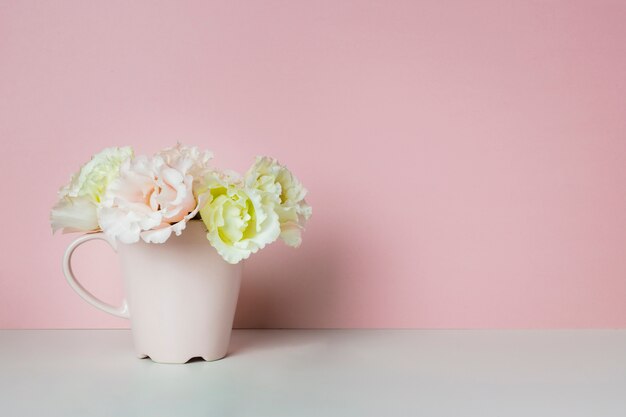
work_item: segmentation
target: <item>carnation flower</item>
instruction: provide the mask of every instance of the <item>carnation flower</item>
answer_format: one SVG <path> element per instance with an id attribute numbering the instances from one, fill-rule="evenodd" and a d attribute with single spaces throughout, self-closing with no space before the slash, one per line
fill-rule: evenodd
<path id="1" fill-rule="evenodd" d="M 196 200 L 193 193 L 193 173 L 207 171 L 211 153 L 201 152 L 194 148 L 187 148 L 181 145 L 167 149 L 151 158 L 143 156 L 124 162 L 120 169 L 120 177 L 110 184 L 98 212 L 101 228 L 107 235 L 124 243 L 135 243 L 141 239 L 149 243 L 163 243 L 169 238 L 172 232 L 179 236 L 185 228 L 186 223 L 196 215 L 204 198 Z"/>
<path id="2" fill-rule="evenodd" d="M 70 183 L 59 191 L 59 200 L 52 210 L 50 217 L 53 233 L 60 229 L 64 232 L 91 231 L 97 230 L 99 226 L 97 215 L 97 209 L 110 183 L 118 177 L 120 165 L 133 156 L 133 150 L 129 147 L 121 148 L 107 148 L 97 154 L 72 177 Z"/>
<path id="3" fill-rule="evenodd" d="M 266 245 L 275 241 L 280 233 L 280 226 L 278 216 L 274 209 L 274 204 L 263 200 L 261 194 L 256 190 L 245 187 L 242 181 L 231 175 L 212 172 L 205 176 L 203 181 L 195 191 L 198 196 L 206 196 L 207 200 L 200 210 L 201 217 L 208 231 L 207 238 L 211 244 L 228 263 L 235 264 L 261 249 Z"/>
<path id="4" fill-rule="evenodd" d="M 287 245 L 297 248 L 301 243 L 301 231 L 312 213 L 312 208 L 306 203 L 305 198 L 307 191 L 293 174 L 284 166 L 279 164 L 277 160 L 267 157 L 257 157 L 255 164 L 249 169 L 245 176 L 245 186 L 259 191 L 266 202 L 273 201 L 275 205 L 275 210 L 279 218 L 281 232 L 280 236 Z"/>

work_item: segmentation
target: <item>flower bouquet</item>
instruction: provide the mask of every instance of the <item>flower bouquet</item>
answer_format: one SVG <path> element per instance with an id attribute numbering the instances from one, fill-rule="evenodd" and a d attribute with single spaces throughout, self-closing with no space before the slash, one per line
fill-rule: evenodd
<path id="1" fill-rule="evenodd" d="M 195 355 L 211 361 L 226 355 L 241 277 L 241 261 L 280 238 L 290 247 L 300 246 L 302 231 L 313 210 L 305 201 L 306 191 L 296 177 L 273 158 L 259 157 L 243 176 L 231 171 L 218 170 L 211 165 L 212 153 L 179 144 L 150 156 L 136 156 L 130 147 L 108 148 L 93 156 L 59 192 L 59 199 L 49 215 L 53 231 L 86 233 L 69 245 L 64 258 L 64 272 L 72 288 L 89 303 L 111 314 L 130 319 L 138 357 L 149 356 L 157 362 L 183 363 Z M 125 284 L 126 299 L 119 308 L 107 304 L 90 294 L 75 278 L 71 266 L 71 256 L 78 245 L 93 239 L 106 240 L 119 253 Z"/>
<path id="2" fill-rule="evenodd" d="M 288 246 L 298 247 L 301 242 L 301 232 L 312 211 L 305 201 L 306 190 L 293 174 L 274 159 L 260 156 L 243 177 L 231 171 L 221 171 L 211 167 L 212 153 L 180 145 L 166 149 L 151 157 L 134 155 L 130 147 L 108 148 L 97 154 L 74 175 L 69 184 L 60 190 L 58 203 L 51 210 L 51 223 L 53 231 L 74 232 L 90 232 L 102 230 L 109 237 L 128 244 L 142 240 L 148 243 L 164 243 L 172 234 L 181 235 L 190 219 L 201 218 L 207 229 L 207 240 L 228 263 L 237 263 L 281 237 Z"/>

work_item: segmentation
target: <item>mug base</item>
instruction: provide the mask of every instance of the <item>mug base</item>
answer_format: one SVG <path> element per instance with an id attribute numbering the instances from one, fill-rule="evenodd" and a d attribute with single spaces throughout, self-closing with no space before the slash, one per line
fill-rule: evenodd
<path id="1" fill-rule="evenodd" d="M 195 354 L 191 355 L 187 355 L 183 357 L 169 358 L 166 357 L 152 356 L 148 354 L 139 353 L 136 354 L 137 358 L 142 359 L 149 358 L 153 362 L 163 364 L 184 364 L 190 361 L 195 358 L 199 358 L 207 362 L 216 361 L 222 359 L 228 355 L 225 353 L 217 355 L 202 354 L 198 355 Z"/>

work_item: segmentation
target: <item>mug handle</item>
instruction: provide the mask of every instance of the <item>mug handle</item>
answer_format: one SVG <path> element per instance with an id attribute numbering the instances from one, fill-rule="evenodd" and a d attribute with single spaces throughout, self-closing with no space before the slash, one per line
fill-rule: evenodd
<path id="1" fill-rule="evenodd" d="M 71 243 L 66 250 L 63 260 L 63 271 L 67 281 L 73 290 L 88 303 L 97 308 L 112 315 L 126 319 L 130 318 L 128 305 L 125 299 L 120 307 L 116 307 L 112 306 L 98 299 L 88 291 L 79 283 L 74 275 L 71 264 L 72 256 L 76 248 L 87 241 L 97 239 L 106 241 L 116 252 L 116 242 L 101 232 L 84 235 L 78 238 Z"/>

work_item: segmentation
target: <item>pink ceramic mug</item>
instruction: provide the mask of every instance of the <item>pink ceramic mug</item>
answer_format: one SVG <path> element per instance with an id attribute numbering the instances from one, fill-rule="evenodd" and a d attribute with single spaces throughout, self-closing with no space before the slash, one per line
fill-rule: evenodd
<path id="1" fill-rule="evenodd" d="M 116 316 L 130 319 L 136 352 L 140 358 L 148 356 L 155 362 L 168 363 L 184 363 L 196 356 L 208 361 L 219 359 L 225 356 L 227 352 L 241 279 L 242 263 L 234 265 L 226 263 L 206 239 L 206 231 L 201 221 L 190 221 L 180 237 L 172 235 L 164 244 L 151 244 L 140 242 L 129 245 L 118 243 L 101 233 L 88 234 L 80 237 L 70 244 L 66 250 L 63 262 L 64 273 L 71 287 L 86 301 L 95 307 Z M 77 281 L 72 271 L 71 259 L 75 249 L 80 245 L 92 239 L 106 240 L 120 256 L 126 299 L 119 308 L 112 306 L 96 298 Z"/>

